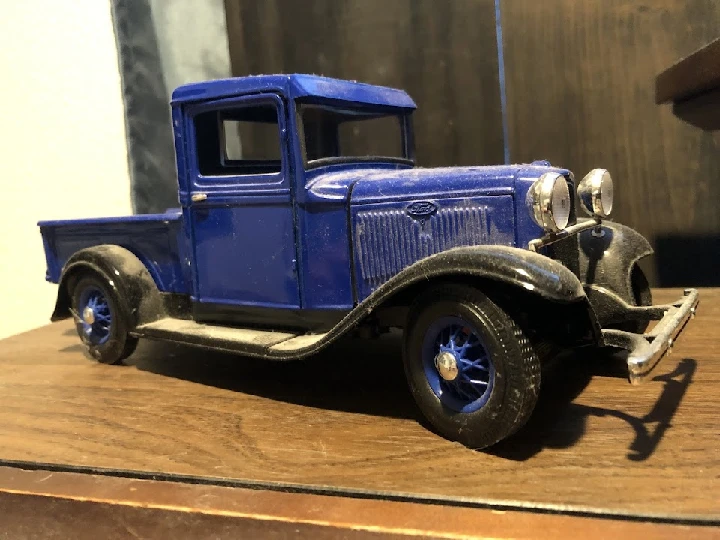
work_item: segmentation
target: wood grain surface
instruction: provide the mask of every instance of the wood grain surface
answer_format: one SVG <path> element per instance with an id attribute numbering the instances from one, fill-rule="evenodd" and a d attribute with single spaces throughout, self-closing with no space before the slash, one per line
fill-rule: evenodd
<path id="1" fill-rule="evenodd" d="M 0 459 L 127 471 L 121 474 L 153 476 L 186 475 L 185 481 L 260 487 L 473 506 L 510 510 L 519 508 L 642 519 L 720 522 L 720 451 L 718 447 L 720 368 L 717 328 L 720 323 L 720 290 L 703 290 L 698 318 L 694 319 L 653 381 L 635 388 L 625 381 L 621 359 L 587 353 L 560 358 L 545 370 L 541 400 L 527 428 L 490 452 L 476 452 L 445 440 L 426 429 L 405 385 L 398 340 L 393 336 L 373 342 L 347 341 L 306 362 L 278 364 L 144 341 L 126 366 L 103 366 L 85 357 L 71 323 L 57 323 L 0 342 Z M 672 300 L 680 291 L 659 291 L 658 300 Z"/>
<path id="2" fill-rule="evenodd" d="M 43 470 L 29 471 L 0 466 L 0 538 L 57 537 L 87 539 L 144 538 L 313 538 L 375 538 L 424 537 L 461 539 L 470 538 L 531 538 L 576 539 L 580 530 L 585 540 L 610 538 L 707 539 L 720 536 L 718 527 L 620 520 L 518 511 L 506 511 L 404 502 L 258 490 Z"/>
<path id="3" fill-rule="evenodd" d="M 720 158 L 720 135 L 700 130 L 675 117 L 670 106 L 655 105 L 655 77 L 674 63 L 720 35 L 720 3 L 710 0 L 654 0 L 646 3 L 633 0 L 507 0 L 501 2 L 506 72 L 510 154 L 515 163 L 545 158 L 572 169 L 579 179 L 593 167 L 609 168 L 615 180 L 615 203 L 613 212 L 617 221 L 630 225 L 650 239 L 657 251 L 654 267 L 647 267 L 661 285 L 719 285 L 720 277 L 716 270 L 720 260 Z"/>
<path id="4" fill-rule="evenodd" d="M 424 166 L 493 164 L 502 163 L 504 146 L 498 77 L 498 60 L 495 30 L 495 9 L 493 0 L 454 0 L 448 3 L 428 0 L 315 0 L 306 3 L 295 0 L 225 0 L 231 68 L 234 76 L 263 73 L 312 73 L 402 88 L 408 91 L 419 105 L 415 118 L 416 142 L 418 162 Z"/>

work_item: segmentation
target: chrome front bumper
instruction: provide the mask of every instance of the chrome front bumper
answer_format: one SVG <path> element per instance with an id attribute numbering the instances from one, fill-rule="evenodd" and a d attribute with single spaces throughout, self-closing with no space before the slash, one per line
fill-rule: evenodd
<path id="1" fill-rule="evenodd" d="M 699 302 L 698 291 L 694 289 L 685 289 L 683 297 L 674 303 L 661 306 L 652 306 L 649 312 L 663 314 L 658 323 L 648 332 L 642 335 L 613 329 L 602 329 L 602 336 L 605 345 L 622 348 L 629 352 L 627 360 L 629 380 L 632 384 L 637 384 L 648 378 L 651 373 L 661 360 L 671 349 L 678 336 L 683 330 L 689 319 L 694 316 Z"/>

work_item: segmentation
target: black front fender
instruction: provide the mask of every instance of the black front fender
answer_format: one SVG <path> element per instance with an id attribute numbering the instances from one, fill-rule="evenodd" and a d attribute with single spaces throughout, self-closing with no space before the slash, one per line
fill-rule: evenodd
<path id="1" fill-rule="evenodd" d="M 631 273 L 634 267 L 640 259 L 653 253 L 651 246 L 645 238 L 632 228 L 614 222 L 603 222 L 600 235 L 593 229 L 585 230 L 579 234 L 579 276 L 583 285 L 601 287 L 610 290 L 630 304 L 634 304 L 634 296 L 631 283 Z"/>
<path id="2" fill-rule="evenodd" d="M 522 289 L 532 294 L 557 302 L 572 302 L 586 298 L 583 286 L 575 274 L 561 263 L 543 255 L 520 248 L 493 245 L 481 246 L 458 247 L 423 259 L 406 268 L 374 291 L 366 301 L 376 298 L 383 298 L 392 293 L 411 284 L 444 276 L 464 276 L 491 280 Z"/>
<path id="3" fill-rule="evenodd" d="M 460 283 L 479 288 L 510 313 L 516 321 L 524 323 L 527 330 L 541 338 L 571 345 L 599 343 L 600 327 L 581 282 L 572 271 L 559 262 L 541 254 L 518 248 L 492 245 L 455 248 L 423 259 L 408 267 L 375 290 L 353 313 L 364 316 L 377 309 L 408 306 L 426 289 L 440 283 Z M 392 319 L 398 324 L 402 311 Z"/>

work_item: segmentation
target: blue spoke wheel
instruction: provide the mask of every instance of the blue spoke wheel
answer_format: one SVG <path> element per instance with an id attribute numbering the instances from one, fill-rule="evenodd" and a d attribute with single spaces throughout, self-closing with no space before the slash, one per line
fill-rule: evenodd
<path id="1" fill-rule="evenodd" d="M 489 352 L 471 323 L 459 317 L 439 317 L 426 331 L 422 349 L 422 363 L 428 383 L 440 402 L 450 409 L 462 413 L 474 412 L 486 404 L 494 386 L 495 369 Z"/>
<path id="2" fill-rule="evenodd" d="M 511 435 L 527 421 L 536 403 L 540 382 L 540 361 L 530 341 L 513 319 L 498 305 L 479 290 L 468 286 L 448 284 L 432 288 L 420 296 L 410 308 L 405 333 L 404 356 L 405 369 L 411 391 L 422 412 L 435 430 L 445 437 L 475 448 L 485 448 Z"/>
<path id="3" fill-rule="evenodd" d="M 103 363 L 118 363 L 133 352 L 138 340 L 128 335 L 128 327 L 126 321 L 126 314 L 121 311 L 116 290 L 108 281 L 97 275 L 87 275 L 74 282 L 72 289 L 72 295 L 73 315 L 75 319 L 77 332 L 85 345 L 90 356 Z"/>
<path id="4" fill-rule="evenodd" d="M 80 323 L 82 326 L 83 337 L 90 343 L 94 345 L 101 345 L 107 342 L 111 335 L 113 315 L 111 311 L 109 302 L 104 293 L 99 287 L 89 286 L 81 290 L 77 308 L 77 312 L 80 318 Z"/>

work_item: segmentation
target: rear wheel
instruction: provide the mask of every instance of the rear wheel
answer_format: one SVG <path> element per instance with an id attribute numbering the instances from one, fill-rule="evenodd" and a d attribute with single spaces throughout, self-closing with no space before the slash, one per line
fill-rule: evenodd
<path id="1" fill-rule="evenodd" d="M 411 314 L 405 337 L 404 358 L 406 374 L 414 397 L 424 415 L 441 435 L 474 448 L 482 448 L 492 445 L 517 431 L 528 419 L 536 403 L 540 384 L 540 362 L 527 337 L 508 314 L 481 292 L 470 287 L 448 285 L 432 289 L 418 299 L 410 310 Z"/>
<path id="2" fill-rule="evenodd" d="M 114 292 L 103 279 L 95 275 L 87 275 L 79 279 L 72 289 L 73 309 L 76 319 L 76 329 L 90 356 L 103 363 L 112 364 L 117 363 L 130 355 L 135 350 L 138 340 L 128 335 L 128 328 L 126 314 L 121 312 L 118 300 Z"/>

